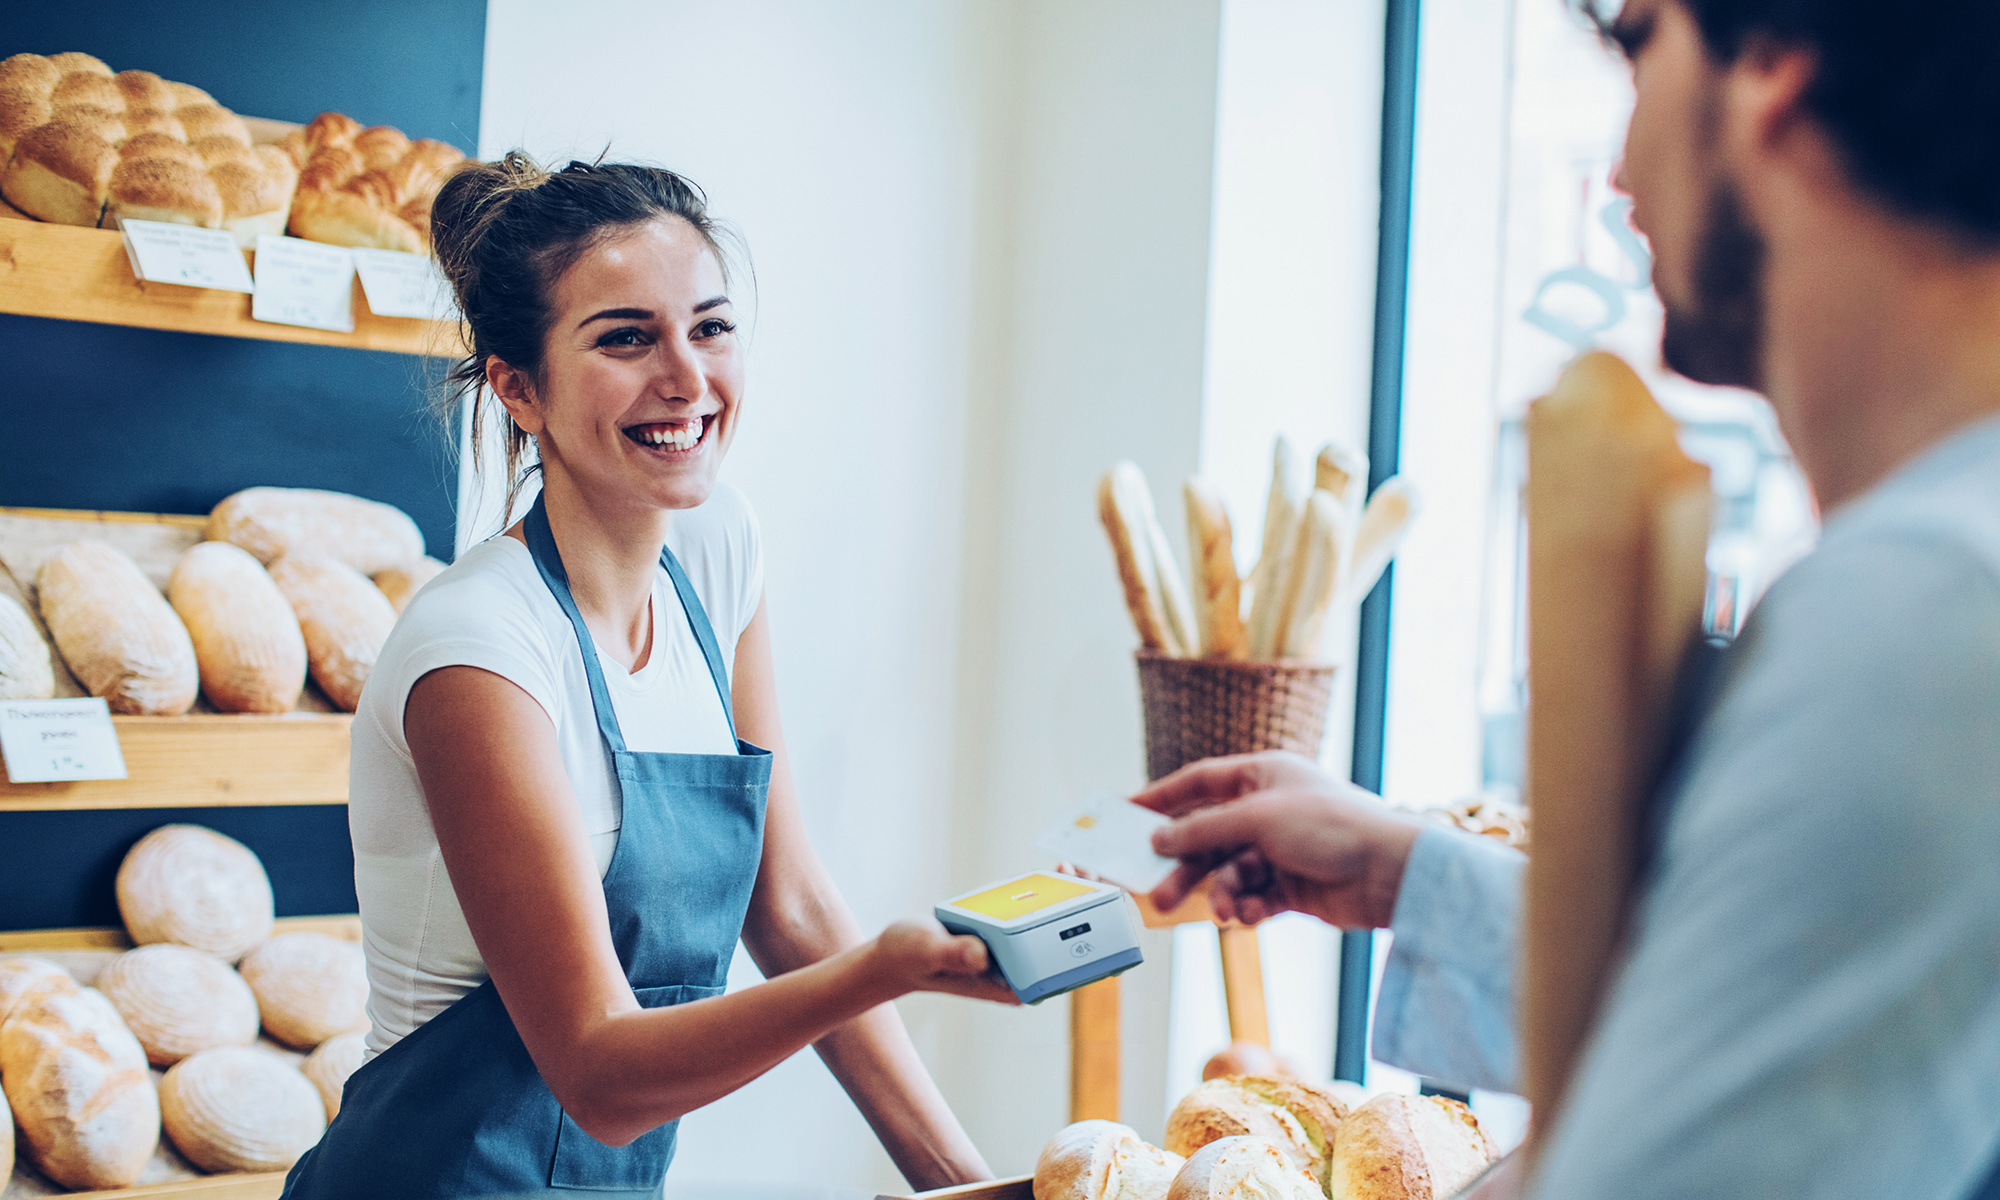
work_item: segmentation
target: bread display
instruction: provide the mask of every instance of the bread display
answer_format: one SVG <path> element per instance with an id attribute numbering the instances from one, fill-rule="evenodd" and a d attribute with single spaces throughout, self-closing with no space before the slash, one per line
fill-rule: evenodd
<path id="1" fill-rule="evenodd" d="M 245 549 L 267 566 L 281 557 L 297 554 L 331 557 L 368 576 L 417 561 L 425 556 L 424 538 L 413 520 L 394 506 L 338 492 L 301 488 L 253 487 L 230 495 L 212 510 L 206 530 L 208 540 L 230 542 Z"/>
<path id="2" fill-rule="evenodd" d="M 1206 658 L 1240 659 L 1248 656 L 1248 636 L 1242 619 L 1241 582 L 1233 553 L 1232 533 L 1227 511 L 1214 487 L 1198 477 L 1184 483 L 1196 617 L 1200 635 L 1199 653 Z"/>
<path id="3" fill-rule="evenodd" d="M 464 153 L 444 143 L 428 139 L 412 140 L 396 129 L 384 126 L 363 127 L 351 117 L 332 112 L 319 114 L 309 125 L 286 136 L 282 144 L 301 173 L 288 227 L 293 236 L 333 244 L 427 254 L 430 249 L 430 207 L 445 177 L 465 159 Z"/>
<path id="4" fill-rule="evenodd" d="M 388 599 L 398 616 L 402 613 L 411 599 L 421 588 L 445 569 L 446 564 L 426 556 L 412 562 L 389 568 L 373 575 L 373 581 Z"/>
<path id="5" fill-rule="evenodd" d="M 1263 1137 L 1237 1135 L 1220 1138 L 1206 1145 L 1190 1157 L 1167 1191 L 1168 1200 L 1326 1200 L 1319 1184 L 1273 1142 Z"/>
<path id="6" fill-rule="evenodd" d="M 0 700 L 34 700 L 50 698 L 54 693 L 55 684 L 53 664 L 48 646 L 31 616 L 10 596 L 0 595 Z"/>
<path id="7" fill-rule="evenodd" d="M 330 1123 L 338 1114 L 346 1081 L 362 1065 L 365 1055 L 366 1030 L 353 1030 L 330 1038 L 320 1044 L 303 1062 L 301 1069 L 318 1090 L 324 1104 L 326 1118 Z"/>
<path id="8" fill-rule="evenodd" d="M 200 89 L 139 70 L 114 73 L 103 62 L 83 53 L 51 55 L 18 54 L 0 63 L 0 192 L 13 207 L 42 220 L 73 225 L 114 227 L 123 218 L 172 222 L 231 231 L 247 248 L 259 233 L 282 233 L 299 172 L 290 157 L 276 147 L 255 147 L 245 123 Z"/>
<path id="9" fill-rule="evenodd" d="M 294 552 L 270 564 L 270 576 L 290 603 L 303 632 L 312 678 L 339 709 L 351 712 L 357 708 L 362 689 L 398 616 L 386 596 L 366 577 L 337 559 Z"/>
<path id="10" fill-rule="evenodd" d="M 0 1082 L 21 1134 L 22 1150 L 35 1167 L 57 1183 L 76 1189 L 116 1188 L 133 1184 L 155 1151 L 160 1131 L 160 1107 L 143 1050 L 107 999 L 97 990 L 80 988 L 64 974 L 62 987 L 45 974 L 0 1025 Z"/>
<path id="11" fill-rule="evenodd" d="M 93 695 L 103 697 L 115 713 L 169 715 L 186 712 L 195 700 L 199 680 L 194 648 L 184 625 L 161 593 L 126 555 L 102 541 L 86 540 L 66 544 L 43 564 L 38 575 L 38 604 L 43 618 L 72 675 Z"/>
<path id="12" fill-rule="evenodd" d="M 315 931 L 295 931 L 272 936 L 244 957 L 239 970 L 255 995 L 265 1031 L 280 1042 L 309 1050 L 335 1035 L 369 1027 L 365 1009 L 369 987 L 360 944 Z"/>
<path id="13" fill-rule="evenodd" d="M 274 924 L 274 902 L 269 880 L 254 853 L 232 838 L 199 826 L 172 823 L 153 830 L 139 840 L 125 856 L 116 877 L 116 895 L 121 916 L 134 943 L 141 945 L 168 941 L 200 950 L 232 962 L 269 937 Z"/>
<path id="14" fill-rule="evenodd" d="M 158 1106 L 169 1139 L 188 1160 L 209 1171 L 272 1171 L 288 1169 L 321 1138 L 326 1126 L 325 1112 L 318 1092 L 300 1070 L 268 1050 L 252 1047 L 224 1047 L 193 1054 L 169 1069 L 159 1085 Z"/>
<path id="15" fill-rule="evenodd" d="M 256 1040 L 260 1022 L 256 998 L 242 978 L 219 958 L 202 951 L 169 943 L 155 943 L 134 948 L 115 959 L 100 972 L 95 982 L 137 1038 L 151 1063 L 167 1067 L 194 1053 L 218 1047 L 248 1045 Z"/>
<path id="16" fill-rule="evenodd" d="M 1166 1149 L 1187 1157 L 1219 1138 L 1248 1135 L 1270 1140 L 1316 1181 L 1323 1182 L 1333 1143 L 1347 1110 L 1328 1090 L 1284 1076 L 1234 1076 L 1205 1081 L 1186 1095 L 1169 1115 L 1165 1135 Z"/>
<path id="17" fill-rule="evenodd" d="M 1386 1092 L 1373 1098 L 1350 1114 L 1341 1126 L 1330 1167 L 1328 1194 L 1338 1200 L 1447 1200 L 1488 1167 L 1498 1152 L 1467 1107 L 1454 1100 L 1436 1096 L 1420 1097 Z"/>
<path id="18" fill-rule="evenodd" d="M 246 551 L 228 542 L 208 541 L 192 547 L 175 566 L 168 589 L 169 602 L 185 624 L 193 644 L 203 693 L 220 712 L 291 712 L 303 689 L 307 668 L 306 643 L 291 605 L 260 563 Z"/>
<path id="19" fill-rule="evenodd" d="M 1131 1127 L 1105 1120 L 1090 1120 L 1075 1123 L 1058 1132 L 1041 1150 L 1035 1166 L 1032 1189 L 1035 1200 L 1163 1200 L 1184 1161 L 1181 1156 L 1145 1143 Z"/>

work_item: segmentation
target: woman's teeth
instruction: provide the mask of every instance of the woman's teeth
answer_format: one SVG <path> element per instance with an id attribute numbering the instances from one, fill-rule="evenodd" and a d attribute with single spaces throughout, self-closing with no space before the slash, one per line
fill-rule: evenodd
<path id="1" fill-rule="evenodd" d="M 706 422 L 699 421 L 691 425 L 671 428 L 661 426 L 639 432 L 642 441 L 655 445 L 681 450 L 689 450 L 700 441 Z"/>

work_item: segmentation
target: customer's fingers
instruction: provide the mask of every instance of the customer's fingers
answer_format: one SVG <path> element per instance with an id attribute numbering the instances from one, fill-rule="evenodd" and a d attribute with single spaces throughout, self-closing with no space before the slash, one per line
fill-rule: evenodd
<path id="1" fill-rule="evenodd" d="M 1267 776 L 1265 765 L 1257 755 L 1237 755 L 1199 761 L 1185 766 L 1155 782 L 1132 797 L 1133 802 L 1171 816 L 1178 816 L 1197 809 L 1233 800 L 1264 787 Z"/>
<path id="2" fill-rule="evenodd" d="M 1256 844 L 1265 831 L 1269 820 L 1268 807 L 1251 798 L 1232 803 L 1189 812 L 1154 832 L 1152 842 L 1155 852 L 1169 857 L 1186 858 L 1205 853 L 1227 855 Z"/>
<path id="3" fill-rule="evenodd" d="M 1197 888 L 1208 873 L 1208 863 L 1205 858 L 1198 861 L 1184 861 L 1161 883 L 1154 888 L 1149 897 L 1155 908 L 1162 912 L 1167 912 L 1176 908 Z"/>

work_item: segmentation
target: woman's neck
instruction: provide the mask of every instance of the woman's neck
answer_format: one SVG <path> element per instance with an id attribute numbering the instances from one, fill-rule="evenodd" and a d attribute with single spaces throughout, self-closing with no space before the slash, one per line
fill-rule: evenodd
<path id="1" fill-rule="evenodd" d="M 655 575 L 672 513 L 645 506 L 602 503 L 557 467 L 544 464 L 543 500 L 575 604 L 600 646 L 630 672 L 644 665 L 651 653 L 651 599 Z"/>

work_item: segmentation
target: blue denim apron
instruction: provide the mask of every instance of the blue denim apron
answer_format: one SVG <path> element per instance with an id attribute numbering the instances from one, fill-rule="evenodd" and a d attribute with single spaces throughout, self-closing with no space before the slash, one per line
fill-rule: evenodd
<path id="1" fill-rule="evenodd" d="M 543 1194 L 558 1188 L 649 1197 L 658 1194 L 675 1148 L 677 1120 L 654 1129 L 623 1148 L 599 1143 L 569 1118 L 541 1078 L 490 979 L 360 1068 L 346 1084 L 341 1109 L 322 1140 L 290 1172 L 283 1195 L 288 1200 L 352 1197 L 373 1200 Z M 651 1009 L 721 994 L 761 860 L 765 805 L 772 763 L 769 752 L 737 739 L 737 754 L 639 753 L 626 749 L 590 634 L 574 602 L 541 499 L 524 522 L 529 546 L 538 570 L 575 628 L 602 741 L 611 760 L 621 808 L 621 829 L 603 885 L 615 951 L 641 1005 Z M 726 717 L 731 715 L 730 690 L 719 646 L 697 595 L 671 551 L 660 556 L 705 657 Z"/>

